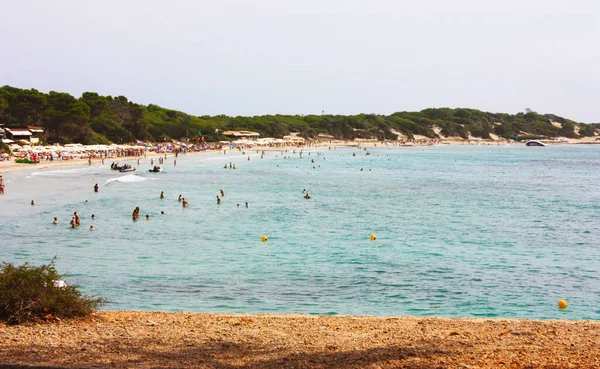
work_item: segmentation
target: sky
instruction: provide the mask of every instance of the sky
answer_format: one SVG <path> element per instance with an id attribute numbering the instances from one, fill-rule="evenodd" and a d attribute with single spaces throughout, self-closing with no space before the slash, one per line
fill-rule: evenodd
<path id="1" fill-rule="evenodd" d="M 493 1 L 471 0 L 293 0 L 195 0 L 53 0 L 3 0 L 0 9 L 0 84 L 43 91 L 67 92 L 77 97 L 87 91 L 114 96 L 123 95 L 137 103 L 158 105 L 196 115 L 322 114 L 392 113 L 398 111 L 413 111 L 432 107 L 471 108 L 494 112 L 518 113 L 528 108 L 541 113 L 552 113 L 581 122 L 600 122 L 600 0 L 513 0 Z"/>

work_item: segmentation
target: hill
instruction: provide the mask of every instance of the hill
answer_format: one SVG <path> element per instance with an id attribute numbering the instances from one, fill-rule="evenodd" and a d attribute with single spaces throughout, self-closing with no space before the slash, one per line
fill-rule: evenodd
<path id="1" fill-rule="evenodd" d="M 552 114 L 539 114 L 532 111 L 517 114 L 493 113 L 464 108 L 431 108 L 416 112 L 397 112 L 390 115 L 367 114 L 349 115 L 270 115 L 249 117 L 209 116 L 195 116 L 151 104 L 146 106 L 132 102 L 123 96 L 102 96 L 92 92 L 85 92 L 78 99 L 67 93 L 52 91 L 46 94 L 33 89 L 21 89 L 4 85 L 0 90 L 0 123 L 9 128 L 32 126 L 42 126 L 45 131 L 44 141 L 48 143 L 72 143 L 95 144 L 122 143 L 137 141 L 165 141 L 202 133 L 206 141 L 215 141 L 227 139 L 219 134 L 227 130 L 247 130 L 260 132 L 261 136 L 280 138 L 292 132 L 297 132 L 304 138 L 316 138 L 320 135 L 332 136 L 336 139 L 376 138 L 380 140 L 412 139 L 421 136 L 432 138 L 474 138 L 489 139 L 498 137 L 508 139 L 545 138 L 561 137 L 576 138 L 593 136 L 600 124 L 584 124 Z"/>

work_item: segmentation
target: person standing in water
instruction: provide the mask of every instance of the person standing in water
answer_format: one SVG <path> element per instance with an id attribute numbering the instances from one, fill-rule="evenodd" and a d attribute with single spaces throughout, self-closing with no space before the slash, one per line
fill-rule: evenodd
<path id="1" fill-rule="evenodd" d="M 54 217 L 52 224 L 52 225 L 56 225 L 57 223 L 57 217 Z"/>
<path id="2" fill-rule="evenodd" d="M 180 194 L 178 198 L 178 201 L 181 202 L 182 200 L 182 195 Z"/>
<path id="3" fill-rule="evenodd" d="M 220 205 L 221 203 L 221 199 L 217 194 L 216 198 L 217 200 L 217 204 Z"/>
<path id="4" fill-rule="evenodd" d="M 224 192 L 221 188 L 220 190 L 221 196 L 224 197 Z"/>
<path id="5" fill-rule="evenodd" d="M 74 212 L 74 217 L 76 225 L 79 226 L 80 224 L 80 218 L 78 214 L 76 213 L 78 212 Z"/>
<path id="6" fill-rule="evenodd" d="M 99 189 L 99 187 L 97 183 L 94 185 L 94 192 L 96 192 L 97 193 Z"/>
<path id="7" fill-rule="evenodd" d="M 160 199 L 164 199 L 164 191 L 161 191 L 160 195 Z"/>
<path id="8" fill-rule="evenodd" d="M 188 207 L 189 205 L 188 201 L 184 198 L 182 198 L 182 206 L 184 207 Z"/>

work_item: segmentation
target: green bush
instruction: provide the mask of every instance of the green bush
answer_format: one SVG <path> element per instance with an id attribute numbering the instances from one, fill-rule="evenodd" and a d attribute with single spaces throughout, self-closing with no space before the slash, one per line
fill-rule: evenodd
<path id="1" fill-rule="evenodd" d="M 0 268 L 0 319 L 6 320 L 7 324 L 17 324 L 27 321 L 32 321 L 44 319 L 49 320 L 57 318 L 67 318 L 87 316 L 106 300 L 82 295 L 77 285 L 65 285 L 61 286 L 62 276 L 55 270 L 54 259 L 48 265 L 32 266 L 27 263 L 17 267 L 11 263 L 3 262 Z"/>

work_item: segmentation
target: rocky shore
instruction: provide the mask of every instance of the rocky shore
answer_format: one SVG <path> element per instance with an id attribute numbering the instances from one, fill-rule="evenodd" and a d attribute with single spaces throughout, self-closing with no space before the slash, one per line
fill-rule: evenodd
<path id="1" fill-rule="evenodd" d="M 120 311 L 100 311 L 83 320 L 52 321 L 14 326 L 0 325 L 0 368 L 46 367 L 91 368 L 347 368 L 600 368 L 600 321 L 544 321 L 489 319 L 461 319 L 398 317 L 365 317 L 289 315 L 221 315 L 217 314 Z"/>

